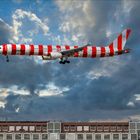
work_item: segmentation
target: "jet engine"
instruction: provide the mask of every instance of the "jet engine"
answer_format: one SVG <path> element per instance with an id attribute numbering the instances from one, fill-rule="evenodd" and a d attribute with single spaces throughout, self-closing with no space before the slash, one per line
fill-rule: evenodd
<path id="1" fill-rule="evenodd" d="M 50 54 L 46 56 L 42 56 L 43 60 L 54 60 L 62 57 L 62 54 L 58 52 L 51 52 Z"/>

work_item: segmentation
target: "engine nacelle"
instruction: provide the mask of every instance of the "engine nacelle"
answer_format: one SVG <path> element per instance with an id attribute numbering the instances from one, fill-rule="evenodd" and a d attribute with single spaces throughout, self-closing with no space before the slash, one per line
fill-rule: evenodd
<path id="1" fill-rule="evenodd" d="M 51 52 L 50 55 L 46 56 L 42 56 L 43 60 L 54 60 L 62 57 L 62 54 L 58 52 Z"/>

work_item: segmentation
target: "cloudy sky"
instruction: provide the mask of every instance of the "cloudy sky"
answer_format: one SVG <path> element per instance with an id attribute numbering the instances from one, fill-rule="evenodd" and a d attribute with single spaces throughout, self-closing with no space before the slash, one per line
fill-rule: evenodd
<path id="1" fill-rule="evenodd" d="M 96 45 L 108 45 L 117 35 L 119 33 L 126 28 L 132 28 L 132 33 L 126 45 L 128 47 L 132 49 L 131 53 L 127 55 L 117 56 L 112 58 L 92 59 L 72 59 L 70 65 L 60 65 L 57 61 L 49 62 L 51 61 L 43 62 L 39 57 L 10 57 L 10 63 L 6 63 L 6 58 L 0 55 L 0 119 L 19 120 L 70 120 L 68 121 L 77 120 L 125 119 L 140 116 L 140 15 L 140 1 L 136 0 L 120 0 L 122 1 L 109 0 L 56 0 L 0 0 L 0 43 L 27 43 L 41 44 L 80 45 L 84 45 L 88 42 L 91 42 Z"/>

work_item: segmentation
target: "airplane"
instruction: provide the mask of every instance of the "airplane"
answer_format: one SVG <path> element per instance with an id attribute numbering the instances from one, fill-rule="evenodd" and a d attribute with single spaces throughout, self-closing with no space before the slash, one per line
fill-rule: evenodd
<path id="1" fill-rule="evenodd" d="M 59 59 L 59 63 L 61 64 L 70 63 L 69 58 L 70 57 L 74 57 L 76 58 L 81 57 L 85 58 L 108 57 L 112 57 L 116 55 L 118 55 L 125 54 L 130 52 L 130 48 L 126 49 L 124 48 L 127 40 L 131 32 L 131 29 L 125 29 L 112 43 L 107 46 L 97 46 L 88 44 L 80 47 L 76 45 L 77 46 L 71 46 L 67 45 L 63 46 L 57 45 L 56 46 L 50 45 L 37 45 L 29 44 L 31 45 L 23 44 L 4 44 L 0 45 L 0 54 L 6 56 L 6 61 L 9 62 L 9 55 L 20 55 L 22 56 L 24 55 L 33 56 L 31 55 L 42 56 L 43 61 L 44 60 L 54 60 Z"/>

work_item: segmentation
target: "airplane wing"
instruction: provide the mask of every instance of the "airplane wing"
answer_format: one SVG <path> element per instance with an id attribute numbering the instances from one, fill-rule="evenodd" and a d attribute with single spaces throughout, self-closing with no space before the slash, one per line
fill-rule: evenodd
<path id="1" fill-rule="evenodd" d="M 72 55 L 76 52 L 82 51 L 83 49 L 84 48 L 90 45 L 91 44 L 86 44 L 88 45 L 85 45 L 81 47 L 77 48 L 64 51 L 61 51 L 61 54 L 64 56 L 68 56 Z"/>

